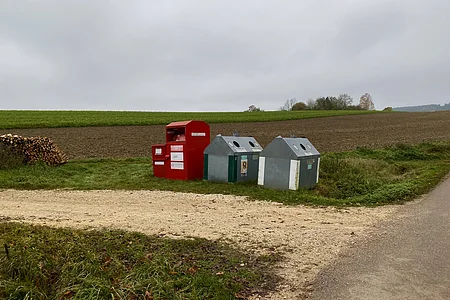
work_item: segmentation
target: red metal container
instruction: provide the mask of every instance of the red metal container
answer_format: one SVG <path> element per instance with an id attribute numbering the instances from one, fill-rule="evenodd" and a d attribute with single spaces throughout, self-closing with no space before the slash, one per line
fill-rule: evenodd
<path id="1" fill-rule="evenodd" d="M 165 178 L 166 172 L 166 145 L 164 144 L 154 144 L 156 145 L 152 145 L 152 152 L 153 170 L 154 176 L 158 177 Z"/>
<path id="2" fill-rule="evenodd" d="M 166 134 L 165 177 L 171 179 L 190 180 L 203 178 L 203 167 L 204 161 L 203 156 L 203 152 L 210 142 L 210 128 L 207 122 L 190 120 L 192 121 L 176 122 L 171 123 L 166 126 Z"/>

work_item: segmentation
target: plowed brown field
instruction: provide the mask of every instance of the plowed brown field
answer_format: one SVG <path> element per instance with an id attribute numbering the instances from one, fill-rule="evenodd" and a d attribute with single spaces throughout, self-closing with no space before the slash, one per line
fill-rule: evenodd
<path id="1" fill-rule="evenodd" d="M 277 135 L 288 136 L 293 134 L 298 137 L 305 136 L 313 143 L 320 152 L 351 150 L 359 146 L 368 146 L 378 148 L 397 143 L 416 143 L 424 141 L 450 140 L 450 111 L 419 113 L 394 113 L 332 117 L 290 121 L 271 122 L 241 123 L 211 124 L 211 136 L 218 134 L 231 135 L 235 129 L 242 136 L 254 136 L 264 147 Z M 71 158 L 142 157 L 151 157 L 151 145 L 157 143 L 164 143 L 164 125 L 146 126 L 99 127 L 5 130 L 5 132 L 27 136 L 46 136 L 52 138 L 59 147 Z"/>

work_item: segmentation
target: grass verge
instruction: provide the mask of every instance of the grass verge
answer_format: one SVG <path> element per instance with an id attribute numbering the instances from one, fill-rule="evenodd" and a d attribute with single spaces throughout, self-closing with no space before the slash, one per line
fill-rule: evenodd
<path id="1" fill-rule="evenodd" d="M 81 190 L 104 189 L 149 190 L 165 190 L 206 194 L 230 194 L 248 196 L 252 199 L 276 201 L 288 204 L 343 205 L 375 205 L 404 202 L 426 192 L 440 181 L 450 170 L 450 141 L 440 143 L 428 143 L 417 145 L 400 145 L 378 150 L 362 148 L 350 152 L 336 153 L 326 153 L 322 155 L 319 184 L 313 190 L 285 191 L 270 190 L 257 186 L 255 182 L 239 184 L 229 184 L 211 183 L 200 180 L 194 181 L 175 181 L 157 178 L 152 175 L 151 158 L 87 160 L 73 161 L 60 167 L 54 168 L 45 165 L 23 166 L 0 171 L 0 188 L 27 189 L 77 189 Z"/>
<path id="2" fill-rule="evenodd" d="M 200 239 L 175 240 L 123 231 L 87 231 L 60 229 L 7 222 L 0 222 L 0 242 L 3 248 L 0 252 L 0 298 L 5 299 L 188 299 L 230 299 L 243 298 L 255 292 L 263 293 L 274 288 L 279 278 L 273 275 L 273 266 L 280 256 L 252 256 L 226 244 Z"/>
<path id="3" fill-rule="evenodd" d="M 230 123 L 253 122 L 278 121 L 304 119 L 311 118 L 335 116 L 363 114 L 382 113 L 374 111 L 363 111 L 359 110 L 351 111 L 281 111 L 255 112 L 143 112 L 121 111 L 34 111 L 26 110 L 22 111 L 0 110 L 0 129 L 48 128 L 63 127 L 109 126 L 146 125 L 165 125 L 173 121 L 188 120 L 201 120 L 211 123 Z"/>

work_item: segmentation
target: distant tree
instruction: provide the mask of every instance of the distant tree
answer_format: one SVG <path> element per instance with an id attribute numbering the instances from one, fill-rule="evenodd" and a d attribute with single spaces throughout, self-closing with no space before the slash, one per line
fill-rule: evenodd
<path id="1" fill-rule="evenodd" d="M 309 98 L 306 104 L 302 102 L 296 103 L 292 106 L 291 110 L 307 109 L 316 110 L 357 110 L 362 109 L 358 106 L 353 105 L 353 99 L 350 95 L 346 94 L 341 94 L 337 97 L 334 96 L 320 97 L 315 100 Z M 289 99 L 281 109 L 286 111 L 289 106 Z"/>
<path id="2" fill-rule="evenodd" d="M 347 107 L 352 105 L 353 101 L 353 98 L 347 94 L 340 94 L 337 98 L 337 109 L 343 110 L 347 109 Z"/>
<path id="3" fill-rule="evenodd" d="M 308 109 L 307 105 L 303 102 L 298 102 L 294 104 L 291 110 L 293 111 L 300 110 L 304 110 Z"/>
<path id="4" fill-rule="evenodd" d="M 371 95 L 367 93 L 366 93 L 360 97 L 360 101 L 359 106 L 360 106 L 362 110 L 374 110 L 375 108 Z"/>
<path id="5" fill-rule="evenodd" d="M 310 98 L 310 100 L 309 98 L 306 104 L 308 109 L 312 110 L 316 109 L 316 100 Z"/>
<path id="6" fill-rule="evenodd" d="M 250 112 L 263 111 L 261 108 L 257 107 L 254 105 L 250 105 L 247 111 Z"/>
<path id="7" fill-rule="evenodd" d="M 316 104 L 315 109 L 320 110 L 334 110 L 338 109 L 338 100 L 337 98 L 333 96 L 328 96 L 330 97 L 321 97 L 316 99 Z"/>
<path id="8" fill-rule="evenodd" d="M 388 112 L 392 112 L 393 110 L 393 108 L 391 107 L 385 107 L 383 110 L 383 111 Z"/>
<path id="9" fill-rule="evenodd" d="M 278 109 L 281 111 L 288 111 L 292 110 L 293 106 L 297 103 L 297 100 L 294 98 L 293 98 L 286 100 L 286 101 L 283 106 L 282 106 Z"/>
<path id="10" fill-rule="evenodd" d="M 325 97 L 320 97 L 315 100 L 315 109 L 318 110 L 323 110 L 327 109 L 327 98 Z"/>

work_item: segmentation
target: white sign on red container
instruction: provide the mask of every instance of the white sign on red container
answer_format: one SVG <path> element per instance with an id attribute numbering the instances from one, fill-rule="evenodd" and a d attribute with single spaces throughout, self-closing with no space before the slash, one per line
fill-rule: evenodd
<path id="1" fill-rule="evenodd" d="M 171 162 L 171 169 L 178 170 L 184 170 L 184 163 L 182 162 Z"/>
<path id="2" fill-rule="evenodd" d="M 206 133 L 204 132 L 193 132 L 192 131 L 191 136 L 206 136 Z"/>
<path id="3" fill-rule="evenodd" d="M 171 145 L 171 151 L 183 151 L 183 145 Z"/>
<path id="4" fill-rule="evenodd" d="M 184 153 L 182 152 L 171 152 L 171 161 L 184 161 Z"/>

